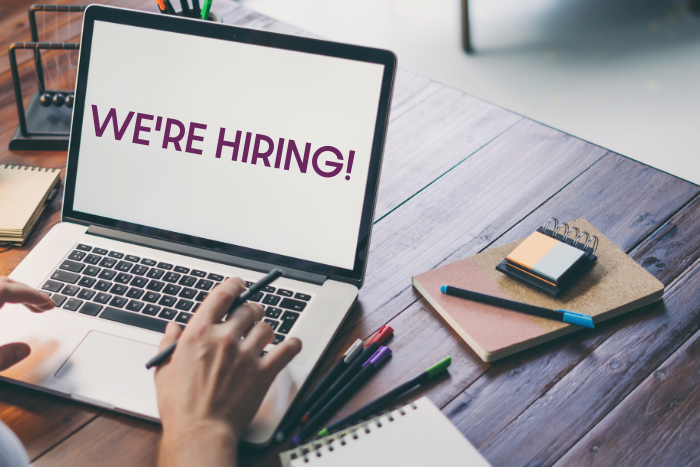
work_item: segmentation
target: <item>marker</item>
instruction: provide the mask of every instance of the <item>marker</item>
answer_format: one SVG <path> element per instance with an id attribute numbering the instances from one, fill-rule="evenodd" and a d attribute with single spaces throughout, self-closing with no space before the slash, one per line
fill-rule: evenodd
<path id="1" fill-rule="evenodd" d="M 287 436 L 300 422 L 302 417 L 313 404 L 337 379 L 363 351 L 363 340 L 357 339 L 353 344 L 334 365 L 327 374 L 318 384 L 299 407 L 278 430 L 275 436 L 275 442 L 282 443 Z"/>
<path id="2" fill-rule="evenodd" d="M 243 292 L 240 296 L 235 299 L 225 317 L 224 320 L 228 320 L 229 315 L 237 308 L 247 301 L 251 297 L 261 290 L 269 285 L 278 278 L 284 275 L 284 271 L 280 269 L 273 269 L 272 271 L 255 284 L 251 285 L 249 289 Z M 179 340 L 178 339 L 146 363 L 146 368 L 149 369 L 155 366 L 159 366 L 171 356 L 175 349 Z"/>
<path id="3" fill-rule="evenodd" d="M 173 15 L 177 14 L 176 13 L 170 1 L 171 0 L 164 0 L 165 5 L 167 13 Z"/>
<path id="4" fill-rule="evenodd" d="M 577 325 L 593 329 L 594 327 L 593 321 L 591 316 L 561 309 L 557 310 L 549 309 L 501 298 L 480 293 L 456 287 L 441 285 L 441 291 L 448 295 L 479 302 L 512 310 L 527 314 L 549 319 Z"/>
<path id="5" fill-rule="evenodd" d="M 161 13 L 163 14 L 167 14 L 167 10 L 165 4 L 163 0 L 156 0 L 156 2 Z"/>
<path id="6" fill-rule="evenodd" d="M 361 369 L 354 378 L 317 413 L 292 440 L 293 446 L 298 446 L 318 429 L 327 418 L 338 409 L 351 397 L 353 393 L 369 380 L 374 375 L 378 369 L 391 355 L 391 350 L 387 347 L 381 346 L 368 361 L 363 364 Z"/>
<path id="7" fill-rule="evenodd" d="M 201 12 L 201 19 L 203 20 L 207 20 L 210 10 L 212 2 L 212 0 L 204 0 L 204 3 Z"/>
<path id="8" fill-rule="evenodd" d="M 337 393 L 343 389 L 346 385 L 361 369 L 364 363 L 370 359 L 381 345 L 393 334 L 393 328 L 386 326 L 382 326 L 367 345 L 358 358 L 354 361 L 338 379 L 307 411 L 301 419 L 302 423 L 306 423 L 320 411 Z"/>
<path id="9" fill-rule="evenodd" d="M 426 382 L 447 369 L 451 363 L 451 356 L 446 358 L 434 364 L 418 375 L 395 388 L 346 417 L 335 423 L 325 428 L 318 433 L 318 437 L 323 437 L 341 430 L 345 428 L 356 424 L 363 420 L 367 417 L 375 414 L 388 403 L 392 401 L 417 386 Z"/>
<path id="10" fill-rule="evenodd" d="M 193 17 L 197 18 L 201 18 L 201 12 L 199 2 L 199 0 L 192 0 L 193 8 Z"/>
<path id="11" fill-rule="evenodd" d="M 191 11 L 187 0 L 180 0 L 180 3 L 182 11 L 182 15 L 185 17 L 191 17 Z"/>

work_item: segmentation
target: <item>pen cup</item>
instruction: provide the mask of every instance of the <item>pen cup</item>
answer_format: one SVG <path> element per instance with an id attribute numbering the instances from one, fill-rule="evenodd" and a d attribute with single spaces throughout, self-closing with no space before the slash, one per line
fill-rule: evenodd
<path id="1" fill-rule="evenodd" d="M 213 11 L 210 11 L 208 15 L 207 21 L 215 22 L 219 23 L 223 23 L 223 19 L 221 15 L 221 14 L 218 13 Z M 182 10 L 176 10 L 176 15 L 179 16 L 183 16 L 182 14 Z"/>

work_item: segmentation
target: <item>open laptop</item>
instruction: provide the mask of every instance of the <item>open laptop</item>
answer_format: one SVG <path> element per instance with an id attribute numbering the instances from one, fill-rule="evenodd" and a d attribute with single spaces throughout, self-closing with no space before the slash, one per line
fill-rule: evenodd
<path id="1" fill-rule="evenodd" d="M 167 323 L 174 320 L 185 326 L 209 291 L 227 277 L 240 277 L 252 284 L 277 266 L 287 273 L 255 298 L 265 307 L 266 321 L 275 331 L 275 343 L 295 335 L 303 341 L 303 350 L 276 379 L 242 440 L 264 446 L 272 435 L 353 305 L 364 277 L 396 62 L 392 52 L 116 8 L 91 5 L 85 12 L 61 222 L 53 228 L 10 276 L 51 294 L 58 308 L 38 315 L 18 305 L 5 305 L 0 312 L 0 344 L 21 341 L 31 345 L 32 355 L 1 375 L 4 380 L 157 422 L 158 417 L 152 373 L 143 366 L 155 354 Z"/>

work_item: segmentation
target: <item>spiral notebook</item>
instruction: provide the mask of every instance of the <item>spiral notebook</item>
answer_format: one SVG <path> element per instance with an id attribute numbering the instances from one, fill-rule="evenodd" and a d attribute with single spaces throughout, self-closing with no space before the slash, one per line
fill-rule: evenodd
<path id="1" fill-rule="evenodd" d="M 280 454 L 280 459 L 283 467 L 327 466 L 340 467 L 374 466 L 383 467 L 391 466 L 414 467 L 436 466 L 445 467 L 490 467 L 490 465 L 471 444 L 426 396 L 414 402 L 323 438 Z"/>
<path id="2" fill-rule="evenodd" d="M 0 166 L 0 243 L 23 244 L 36 224 L 46 206 L 54 199 L 58 192 L 60 177 L 60 169 L 55 169 L 6 164 Z"/>

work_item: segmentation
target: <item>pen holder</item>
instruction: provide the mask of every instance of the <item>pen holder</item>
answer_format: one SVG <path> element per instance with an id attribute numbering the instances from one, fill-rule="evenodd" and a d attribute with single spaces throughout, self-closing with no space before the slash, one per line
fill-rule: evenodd
<path id="1" fill-rule="evenodd" d="M 219 13 L 212 11 L 210 11 L 208 15 L 207 21 L 215 22 L 219 23 L 223 23 L 223 17 Z M 175 12 L 177 16 L 183 16 L 182 11 L 183 10 L 176 10 Z"/>

